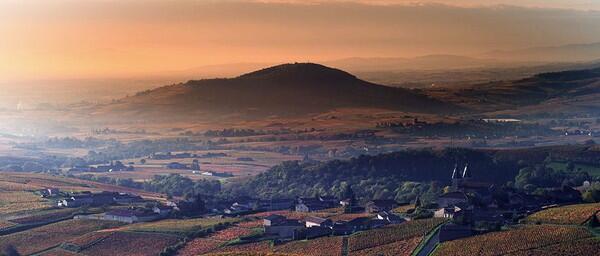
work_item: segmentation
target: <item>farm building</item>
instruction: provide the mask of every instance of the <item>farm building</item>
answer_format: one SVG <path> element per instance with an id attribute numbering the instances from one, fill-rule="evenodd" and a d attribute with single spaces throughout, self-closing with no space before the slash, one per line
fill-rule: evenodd
<path id="1" fill-rule="evenodd" d="M 438 197 L 437 202 L 438 206 L 442 208 L 448 207 L 463 203 L 468 203 L 468 198 L 466 194 L 462 192 L 457 191 L 453 192 L 446 193 Z"/>
<path id="2" fill-rule="evenodd" d="M 271 215 L 264 219 L 264 231 L 266 235 L 275 236 L 280 240 L 295 239 L 298 235 L 299 231 L 305 228 L 304 224 L 296 220 L 287 219 L 283 216 L 279 215 Z"/>
<path id="3" fill-rule="evenodd" d="M 390 211 L 398 206 L 397 202 L 393 200 L 373 200 L 368 202 L 365 206 L 365 210 L 369 213 L 376 213 L 384 211 Z"/>
<path id="4" fill-rule="evenodd" d="M 286 218 L 285 216 L 273 214 L 263 219 L 263 225 L 266 226 L 273 226 L 283 222 L 285 222 Z"/>
<path id="5" fill-rule="evenodd" d="M 312 227 L 330 227 L 334 224 L 333 223 L 331 220 L 323 218 L 315 217 L 310 216 L 310 217 L 305 218 L 305 225 L 307 228 Z"/>
<path id="6" fill-rule="evenodd" d="M 315 198 L 299 198 L 297 203 L 294 209 L 298 212 L 311 212 L 330 208 L 335 207 L 336 203 L 336 199 L 329 200 L 329 198 L 327 197 L 319 197 Z"/>
<path id="7" fill-rule="evenodd" d="M 385 211 L 382 212 L 378 213 L 376 218 L 380 220 L 382 220 L 386 221 L 390 224 L 399 224 L 407 220 L 399 216 L 389 212 Z"/>
<path id="8" fill-rule="evenodd" d="M 157 214 L 162 216 L 166 216 L 170 214 L 173 210 L 173 207 L 161 205 L 158 205 L 153 207 L 153 212 Z"/>
<path id="9" fill-rule="evenodd" d="M 129 194 L 124 193 L 120 193 L 116 195 L 115 194 L 113 198 L 116 203 L 126 204 L 143 201 L 143 200 L 140 196 Z"/>
<path id="10" fill-rule="evenodd" d="M 119 222 L 130 223 L 143 222 L 155 220 L 161 217 L 157 214 L 146 212 L 131 210 L 114 210 L 104 214 L 104 220 L 119 221 Z"/>

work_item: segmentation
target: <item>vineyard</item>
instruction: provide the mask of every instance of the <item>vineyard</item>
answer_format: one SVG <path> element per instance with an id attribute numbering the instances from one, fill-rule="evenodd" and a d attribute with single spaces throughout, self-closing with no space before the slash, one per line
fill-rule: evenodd
<path id="1" fill-rule="evenodd" d="M 17 183 L 9 181 L 1 180 L 4 178 L 0 178 L 0 192 L 11 191 L 32 191 L 40 189 L 42 189 L 42 187 L 38 186 L 30 185 L 22 183 Z"/>
<path id="2" fill-rule="evenodd" d="M 270 253 L 272 252 L 271 243 L 268 241 L 264 241 L 262 242 L 243 244 L 228 246 L 221 247 L 214 250 L 214 253 L 244 253 L 248 252 L 259 253 Z"/>
<path id="3" fill-rule="evenodd" d="M 530 226 L 523 226 L 507 231 L 495 232 L 473 237 L 446 242 L 441 244 L 436 250 L 434 255 L 464 256 L 471 255 L 496 255 L 505 254 L 534 249 L 555 244 L 583 239 L 592 237 L 592 234 L 584 228 L 564 226 L 544 225 L 532 225 Z"/>
<path id="4" fill-rule="evenodd" d="M 0 176 L 0 191 L 32 191 L 50 187 L 58 188 L 62 191 L 66 191 L 70 192 L 77 191 L 93 191 L 97 192 L 104 191 L 112 191 L 128 193 L 133 193 L 144 197 L 160 199 L 162 195 L 155 193 L 148 192 L 136 189 L 101 183 L 59 176 L 52 176 L 43 174 L 29 173 L 12 173 L 4 172 L 2 176 Z"/>
<path id="5" fill-rule="evenodd" d="M 51 207 L 51 203 L 46 200 L 41 198 L 30 192 L 20 191 L 12 191 L 8 192 L 0 192 L 0 214 L 11 214 L 19 212 L 33 211 Z"/>
<path id="6" fill-rule="evenodd" d="M 437 226 L 445 221 L 444 219 L 432 218 L 434 219 L 416 220 L 396 225 L 392 225 L 381 228 L 366 231 L 355 234 L 349 237 L 349 252 L 357 251 L 384 245 L 396 242 L 415 237 L 422 237 L 424 236 Z"/>
<path id="7" fill-rule="evenodd" d="M 80 255 L 80 254 L 59 248 L 54 248 L 56 249 L 49 250 L 37 255 L 40 256 L 75 256 Z"/>
<path id="8" fill-rule="evenodd" d="M 405 214 L 406 213 L 410 210 L 415 208 L 415 205 L 413 204 L 410 204 L 406 205 L 400 206 L 392 210 L 393 213 L 401 214 Z"/>
<path id="9" fill-rule="evenodd" d="M 540 223 L 563 224 L 571 224 L 578 225 L 583 223 L 590 217 L 595 213 L 600 212 L 600 203 L 595 203 L 591 204 L 584 204 L 572 205 L 548 209 L 535 213 L 531 215 L 527 218 L 527 222 L 531 223 L 535 223 L 540 222 Z"/>
<path id="10" fill-rule="evenodd" d="M 263 226 L 263 222 L 265 222 L 261 219 L 257 220 L 240 222 L 236 224 L 235 225 L 239 227 L 246 228 L 258 228 Z"/>
<path id="11" fill-rule="evenodd" d="M 333 216 L 328 219 L 330 219 L 335 222 L 336 221 L 348 221 L 352 220 L 356 218 L 370 217 L 374 217 L 374 214 L 366 213 L 355 213 L 351 214 L 342 214 Z"/>
<path id="12" fill-rule="evenodd" d="M 228 241 L 236 239 L 240 237 L 250 235 L 255 233 L 256 232 L 250 229 L 237 227 L 233 226 L 235 227 L 230 227 L 216 232 L 210 235 L 209 238 L 216 240 L 223 241 Z"/>
<path id="13" fill-rule="evenodd" d="M 116 227 L 120 225 L 119 223 L 105 221 L 83 220 L 68 220 L 56 223 L 1 237 L 0 242 L 0 248 L 9 245 L 14 245 L 21 254 L 30 254 L 41 251 L 59 244 L 66 241 L 93 231 Z"/>
<path id="14" fill-rule="evenodd" d="M 507 254 L 509 256 L 540 256 L 551 255 L 560 256 L 583 255 L 600 255 L 600 239 L 596 238 L 590 238 L 586 239 L 570 241 L 544 247 Z"/>
<path id="15" fill-rule="evenodd" d="M 206 254 L 209 256 L 301 256 L 299 255 L 279 254 L 278 253 L 258 252 L 253 252 L 247 251 L 249 252 L 228 252 L 216 253 Z"/>
<path id="16" fill-rule="evenodd" d="M 42 174 L 28 173 L 5 173 L 0 179 L 0 189 L 12 188 L 8 190 L 18 191 L 29 190 L 29 191 L 41 189 L 49 187 L 56 187 L 64 190 L 70 188 L 83 189 L 91 187 L 83 181 L 71 178 L 55 176 L 50 176 Z"/>
<path id="17" fill-rule="evenodd" d="M 185 244 L 183 248 L 178 251 L 177 255 L 182 256 L 194 256 L 208 253 L 214 250 L 220 246 L 223 242 L 210 239 L 197 238 Z"/>
<path id="18" fill-rule="evenodd" d="M 7 221 L 0 221 L 0 229 L 2 229 L 14 226 L 15 224 L 11 222 Z"/>
<path id="19" fill-rule="evenodd" d="M 41 222 L 51 220 L 55 220 L 63 218 L 70 216 L 77 211 L 77 209 L 69 208 L 65 208 L 63 209 L 50 209 L 32 213 L 25 217 L 18 218 L 16 219 L 12 219 L 11 222 L 22 224 Z"/>
<path id="20" fill-rule="evenodd" d="M 358 251 L 350 252 L 349 256 L 407 256 L 411 254 L 419 244 L 422 240 L 424 238 L 419 236 L 380 246 L 370 248 Z"/>
<path id="21" fill-rule="evenodd" d="M 297 255 L 316 256 L 342 256 L 342 237 L 324 237 L 316 239 L 304 241 L 295 241 L 291 242 L 275 247 L 274 251 L 278 253 L 287 254 Z"/>
<path id="22" fill-rule="evenodd" d="M 153 222 L 145 223 L 140 223 L 131 225 L 127 227 L 128 230 L 133 231 L 149 232 L 172 233 L 187 233 L 196 231 L 202 229 L 210 228 L 220 224 L 231 223 L 237 222 L 240 220 L 236 218 L 197 218 L 193 219 L 170 219 Z"/>
<path id="23" fill-rule="evenodd" d="M 161 234 L 151 233 L 121 232 L 115 232 L 98 242 L 80 252 L 81 254 L 102 256 L 104 255 L 108 256 L 117 255 L 142 256 L 157 255 L 165 248 L 178 242 L 179 237 L 175 236 Z"/>
<path id="24" fill-rule="evenodd" d="M 77 246 L 77 247 L 82 248 L 92 244 L 93 243 L 101 240 L 104 239 L 112 234 L 112 232 L 107 232 L 102 231 L 98 232 L 92 232 L 75 238 L 67 241 L 64 243 L 67 244 Z"/>

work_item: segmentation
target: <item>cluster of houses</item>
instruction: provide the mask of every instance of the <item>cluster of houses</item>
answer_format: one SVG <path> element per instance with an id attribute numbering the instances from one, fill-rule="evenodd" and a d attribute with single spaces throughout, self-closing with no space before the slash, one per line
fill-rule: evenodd
<path id="1" fill-rule="evenodd" d="M 593 130 L 585 130 L 575 129 L 573 130 L 565 130 L 564 133 L 565 136 L 576 136 L 580 135 L 592 137 L 600 137 L 600 132 Z"/>
<path id="2" fill-rule="evenodd" d="M 266 211 L 288 210 L 292 210 L 297 200 L 291 199 L 280 199 L 264 200 L 248 198 L 240 198 L 232 202 L 225 202 L 224 205 L 218 205 L 213 207 L 212 212 L 221 212 L 220 208 L 226 208 L 222 212 L 228 215 L 239 215 L 253 212 Z"/>
<path id="3" fill-rule="evenodd" d="M 117 204 L 128 204 L 136 202 L 140 202 L 144 200 L 140 196 L 124 193 L 112 192 L 108 192 L 92 193 L 88 191 L 75 194 L 71 195 L 64 199 L 58 200 L 58 207 L 67 207 L 71 208 L 85 206 L 99 206 Z"/>
<path id="4" fill-rule="evenodd" d="M 348 235 L 360 231 L 378 228 L 391 224 L 399 224 L 407 220 L 389 212 L 384 211 L 379 213 L 374 217 L 360 217 L 347 221 L 334 221 L 330 219 L 310 216 L 302 220 L 289 219 L 281 215 L 271 215 L 263 219 L 264 235 L 278 241 L 305 239 L 311 239 L 324 236 L 337 235 Z"/>
<path id="5" fill-rule="evenodd" d="M 42 198 L 55 197 L 60 195 L 60 190 L 57 188 L 47 188 L 39 190 L 38 191 L 38 192 Z"/>
<path id="6" fill-rule="evenodd" d="M 226 172 L 205 171 L 195 170 L 194 170 L 193 169 L 192 174 L 197 174 L 206 176 L 219 177 L 233 177 L 234 175 L 230 173 Z"/>
<path id="7" fill-rule="evenodd" d="M 167 218 L 174 208 L 162 205 L 157 205 L 151 209 L 140 208 L 118 209 L 111 210 L 101 214 L 85 215 L 78 215 L 73 218 L 78 219 L 88 219 L 101 220 L 116 221 L 130 224 L 133 223 L 154 221 L 160 219 Z"/>
<path id="8" fill-rule="evenodd" d="M 495 227 L 515 223 L 521 217 L 549 206 L 563 204 L 576 203 L 581 200 L 581 192 L 569 187 L 565 187 L 550 191 L 543 196 L 531 195 L 509 188 L 498 188 L 492 184 L 473 180 L 468 164 L 461 171 L 456 165 L 452 173 L 452 184 L 446 192 L 437 198 L 436 204 L 438 208 L 432 211 L 434 217 L 452 219 L 439 229 L 438 237 L 441 242 L 452 240 L 491 230 Z M 311 216 L 301 220 L 289 219 L 281 215 L 271 215 L 263 219 L 264 235 L 276 241 L 307 239 L 333 235 L 346 235 L 361 231 L 382 227 L 391 224 L 398 224 L 410 219 L 392 213 L 392 209 L 402 206 L 393 200 L 371 200 L 362 207 L 355 205 L 354 195 L 348 199 L 340 200 L 331 196 L 317 196 L 291 199 L 274 199 L 264 200 L 247 197 L 233 201 L 212 203 L 206 207 L 214 214 L 235 216 L 264 211 L 276 211 L 287 210 L 306 213 L 339 207 L 350 213 L 362 212 L 371 213 L 373 217 L 359 217 L 346 221 L 335 221 L 330 219 Z M 140 208 L 114 209 L 102 214 L 77 216 L 77 218 L 110 220 L 128 223 L 151 221 L 167 217 L 174 211 L 186 211 L 186 201 L 177 202 L 170 201 L 165 205 L 158 204 L 151 208 L 145 207 Z M 103 192 L 97 193 L 84 192 L 71 195 L 58 202 L 58 206 L 64 207 L 97 206 L 119 204 L 129 204 L 143 201 L 141 197 L 129 194 L 113 192 Z M 44 197 L 59 196 L 59 189 L 45 189 L 38 192 Z M 415 207 L 421 207 L 418 198 L 415 203 Z M 429 206 L 428 211 L 432 210 Z"/>
<path id="9" fill-rule="evenodd" d="M 366 203 L 365 207 L 360 207 L 352 204 L 351 199 L 340 200 L 332 196 L 318 196 L 316 197 L 302 197 L 294 199 L 275 199 L 265 200 L 249 198 L 240 198 L 233 202 L 225 202 L 226 205 L 216 205 L 211 209 L 215 213 L 223 213 L 229 215 L 241 215 L 255 212 L 266 211 L 289 210 L 293 210 L 297 212 L 314 212 L 326 209 L 341 207 L 350 207 L 351 212 L 362 212 L 375 213 L 389 211 L 401 205 L 393 200 L 373 200 Z M 220 207 L 225 209 L 221 212 Z"/>
<path id="10" fill-rule="evenodd" d="M 173 206 L 162 205 L 157 203 L 150 208 L 147 206 L 144 207 L 134 206 L 146 202 L 141 196 L 131 194 L 115 192 L 106 192 L 92 193 L 87 191 L 71 195 L 64 199 L 58 200 L 58 206 L 71 208 L 85 206 L 99 206 L 116 205 L 116 207 L 111 207 L 111 210 L 100 214 L 80 215 L 76 215 L 73 219 L 84 219 L 105 220 L 122 222 L 131 224 L 132 223 L 152 221 L 168 217 L 175 209 Z M 125 207 L 118 205 L 128 205 Z"/>
<path id="11" fill-rule="evenodd" d="M 434 213 L 434 217 L 453 219 L 452 223 L 444 225 L 440 230 L 439 237 L 441 242 L 470 236 L 476 233 L 486 232 L 507 224 L 514 224 L 519 218 L 548 207 L 564 204 L 577 203 L 581 200 L 581 192 L 569 187 L 565 187 L 549 191 L 547 195 L 542 196 L 525 194 L 521 191 L 507 188 L 498 188 L 489 183 L 474 181 L 469 167 L 465 166 L 461 173 L 455 166 L 452 176 L 452 185 L 450 191 L 439 196 L 437 200 L 438 209 Z"/>
<path id="12" fill-rule="evenodd" d="M 186 164 L 178 162 L 172 162 L 167 164 L 166 167 L 170 169 L 176 169 L 189 170 L 193 170 L 200 171 L 200 165 L 198 160 L 196 159 L 195 158 L 191 164 Z"/>

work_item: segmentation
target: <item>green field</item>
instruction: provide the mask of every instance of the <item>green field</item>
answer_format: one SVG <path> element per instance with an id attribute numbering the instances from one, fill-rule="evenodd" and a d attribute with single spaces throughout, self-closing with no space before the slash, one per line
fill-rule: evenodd
<path id="1" fill-rule="evenodd" d="M 133 231 L 147 232 L 170 233 L 179 233 L 183 234 L 200 230 L 204 229 L 208 229 L 220 224 L 233 223 L 240 221 L 236 218 L 196 218 L 192 219 L 170 219 L 153 222 L 143 223 L 134 224 L 127 227 L 128 230 Z"/>

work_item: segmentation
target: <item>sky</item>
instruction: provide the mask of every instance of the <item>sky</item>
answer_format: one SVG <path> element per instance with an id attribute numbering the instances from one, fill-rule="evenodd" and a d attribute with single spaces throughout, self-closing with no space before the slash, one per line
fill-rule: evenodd
<path id="1" fill-rule="evenodd" d="M 506 0 L 477 1 L 473 0 L 433 1 L 376 0 L 370 1 L 317 1 L 274 0 L 238 1 L 187 0 L 173 1 L 143 0 L 0 0 L 0 82 L 46 79 L 86 79 L 141 76 L 218 64 L 252 62 L 265 62 L 320 61 L 352 57 L 409 57 L 432 54 L 477 55 L 488 51 L 571 44 L 600 42 L 600 0 Z"/>

